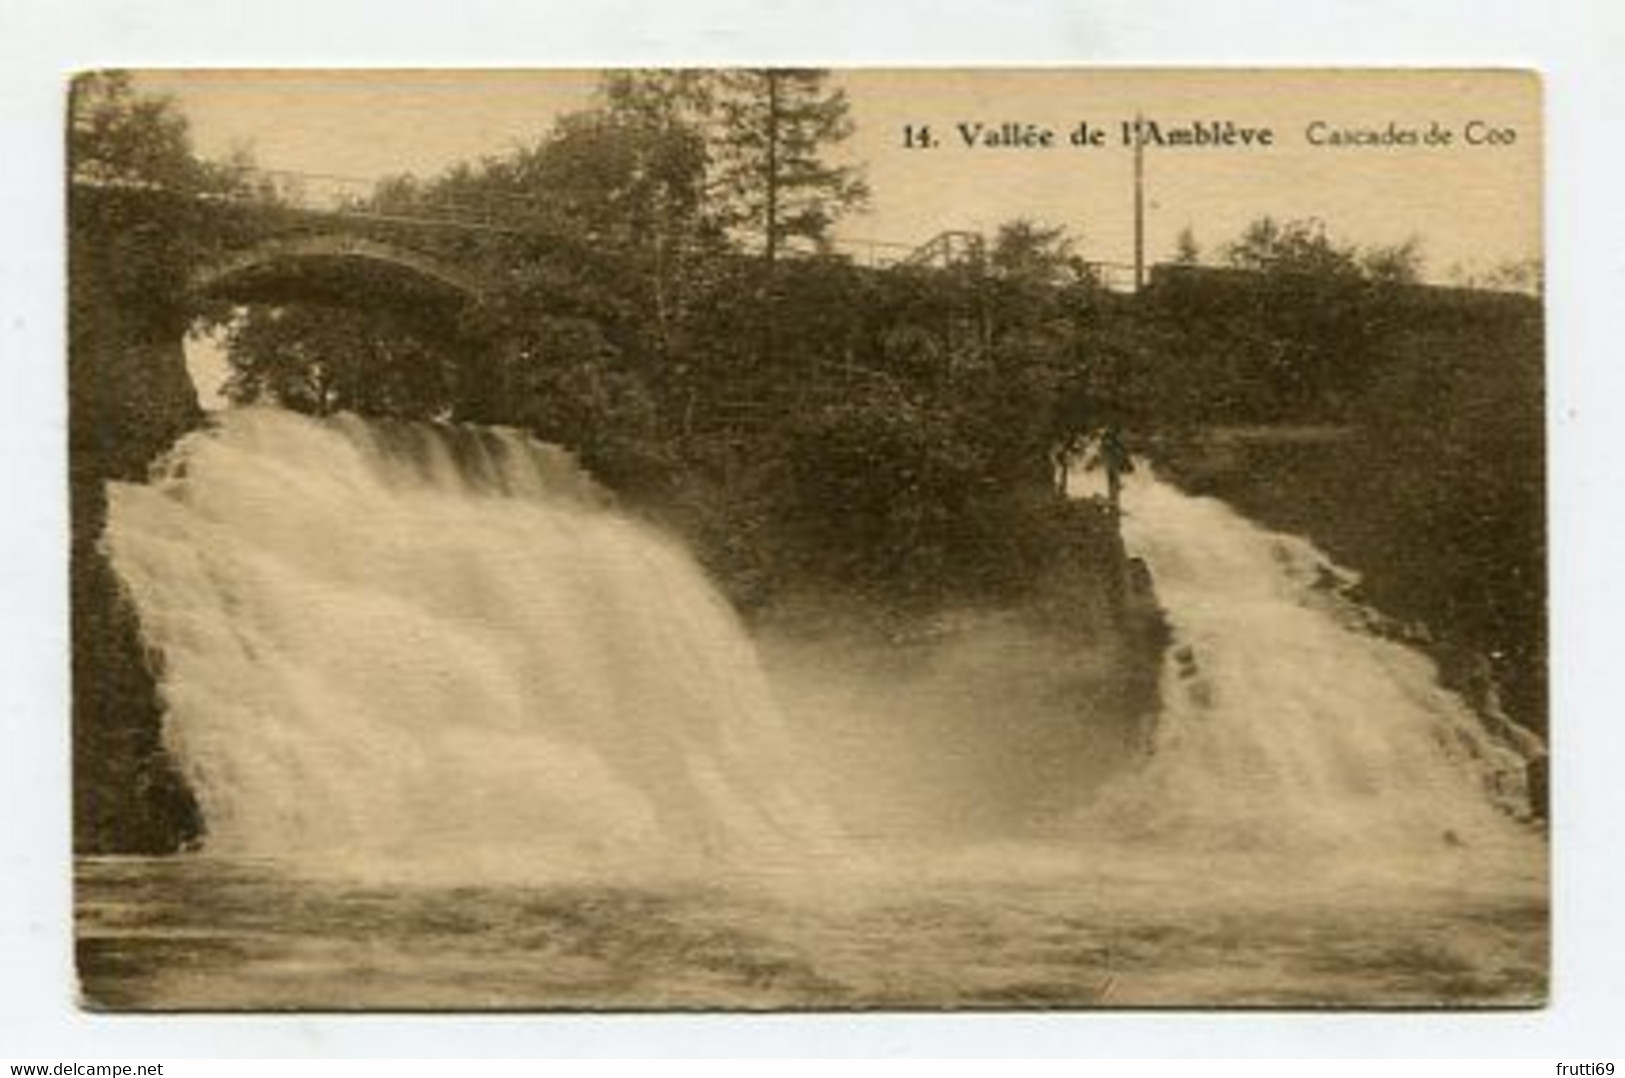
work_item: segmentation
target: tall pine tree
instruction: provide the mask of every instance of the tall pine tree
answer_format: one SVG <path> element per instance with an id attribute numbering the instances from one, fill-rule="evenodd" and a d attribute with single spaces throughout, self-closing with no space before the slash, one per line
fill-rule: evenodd
<path id="1" fill-rule="evenodd" d="M 842 214 L 864 202 L 869 192 L 853 168 L 824 161 L 825 151 L 847 138 L 853 130 L 845 91 L 830 88 L 828 71 L 809 69 L 739 69 L 719 73 L 715 116 L 718 122 L 713 148 L 713 182 L 721 211 L 734 229 L 759 237 L 765 263 L 771 268 L 788 244 L 800 238 L 820 247 L 827 243 L 829 229 Z"/>
<path id="2" fill-rule="evenodd" d="M 864 203 L 869 191 L 853 167 L 827 162 L 825 152 L 848 137 L 853 129 L 845 91 L 830 88 L 828 71 L 812 69 L 739 69 L 718 73 L 714 111 L 711 178 L 714 202 L 721 220 L 730 231 L 759 241 L 763 265 L 760 289 L 765 359 L 776 353 L 779 258 L 797 240 L 807 241 L 816 249 L 827 249 L 830 227 L 846 212 Z"/>

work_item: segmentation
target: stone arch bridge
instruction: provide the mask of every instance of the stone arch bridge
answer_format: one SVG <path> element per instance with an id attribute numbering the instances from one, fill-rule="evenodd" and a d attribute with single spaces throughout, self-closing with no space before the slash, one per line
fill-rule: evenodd
<path id="1" fill-rule="evenodd" d="M 341 231 L 325 231 L 264 238 L 196 267 L 188 282 L 188 291 L 195 296 L 244 302 L 283 302 L 307 298 L 343 302 L 353 298 L 358 285 L 364 285 L 369 303 L 429 304 L 450 307 L 483 302 L 487 288 L 479 275 L 434 255 L 394 242 Z"/>
<path id="2" fill-rule="evenodd" d="M 477 208 L 425 209 L 420 215 L 373 212 L 359 190 L 310 191 L 303 177 L 258 173 L 248 178 L 241 195 L 183 194 L 147 186 L 75 178 L 69 189 L 74 225 L 94 220 L 94 226 L 75 228 L 70 336 L 70 435 L 75 453 L 99 479 L 139 479 L 150 462 L 202 418 L 186 367 L 184 337 L 209 302 L 252 303 L 318 302 L 340 306 L 397 309 L 453 333 L 463 313 L 483 305 L 491 289 L 479 270 L 435 252 L 448 246 L 435 240 L 450 231 L 511 231 Z M 135 285 L 126 269 L 128 233 L 138 233 L 161 202 L 185 203 L 192 224 L 219 242 L 216 252 L 161 289 Z"/>

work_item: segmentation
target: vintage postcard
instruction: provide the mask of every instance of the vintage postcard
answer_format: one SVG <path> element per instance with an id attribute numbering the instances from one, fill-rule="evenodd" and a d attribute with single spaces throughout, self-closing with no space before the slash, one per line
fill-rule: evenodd
<path id="1" fill-rule="evenodd" d="M 96 1010 L 750 1010 L 1542 1006 L 1549 989 L 1541 91 L 1536 75 L 1506 70 L 763 69 L 640 70 L 103 70 L 73 77 L 68 109 L 75 911 L 81 1001 Z"/>

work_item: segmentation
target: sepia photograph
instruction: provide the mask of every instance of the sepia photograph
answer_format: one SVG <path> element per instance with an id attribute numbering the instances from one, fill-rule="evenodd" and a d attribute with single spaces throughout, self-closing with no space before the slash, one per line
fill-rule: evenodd
<path id="1" fill-rule="evenodd" d="M 95 69 L 72 74 L 65 92 L 74 945 L 80 1006 L 91 1011 L 1070 1011 L 1121 1008 L 1540 1009 L 1551 993 L 1542 87 L 1536 73 L 1509 69 L 737 67 L 577 69 Z"/>

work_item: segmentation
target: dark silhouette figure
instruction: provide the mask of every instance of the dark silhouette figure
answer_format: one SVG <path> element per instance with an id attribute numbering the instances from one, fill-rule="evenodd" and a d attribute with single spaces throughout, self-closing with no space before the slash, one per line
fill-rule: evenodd
<path id="1" fill-rule="evenodd" d="M 1105 427 L 1101 436 L 1100 449 L 1100 458 L 1106 473 L 1109 504 L 1114 515 L 1120 514 L 1122 476 L 1133 471 L 1132 458 L 1122 439 L 1120 429 L 1114 424 Z"/>

